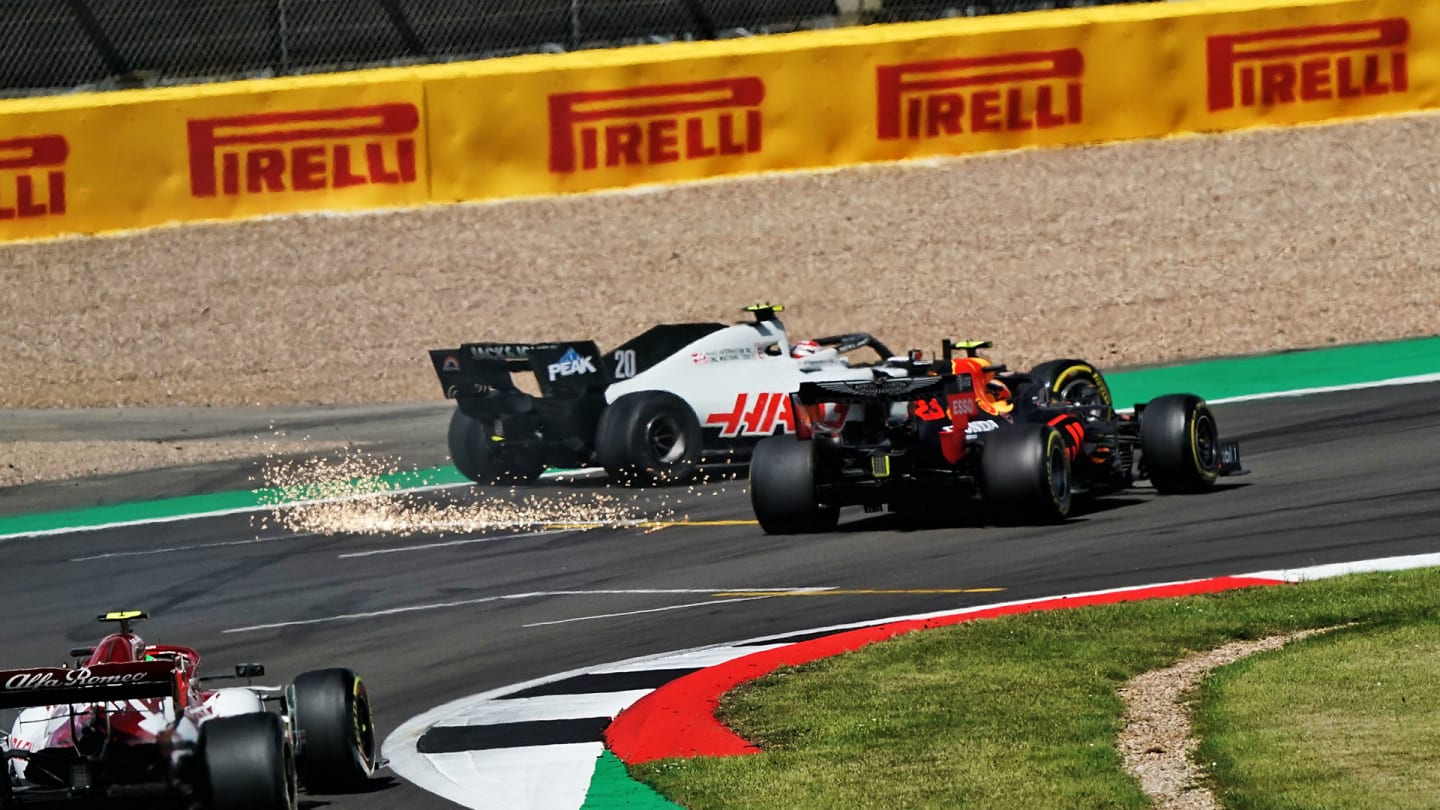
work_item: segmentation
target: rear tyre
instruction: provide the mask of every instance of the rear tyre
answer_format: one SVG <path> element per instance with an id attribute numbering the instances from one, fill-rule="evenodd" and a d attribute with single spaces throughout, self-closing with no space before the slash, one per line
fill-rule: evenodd
<path id="1" fill-rule="evenodd" d="M 543 463 L 537 454 L 503 447 L 503 443 L 494 441 L 486 423 L 470 416 L 458 408 L 453 413 L 448 432 L 448 444 L 452 460 L 463 476 L 479 484 L 526 483 L 535 480 L 543 471 Z"/>
<path id="2" fill-rule="evenodd" d="M 1113 418 L 1113 402 L 1109 388 L 1102 375 L 1093 365 L 1079 359 L 1059 359 L 1046 362 L 1036 366 L 1028 373 L 1034 382 L 1031 390 L 1042 403 L 1062 403 L 1067 402 L 1098 409 L 1097 416 L 1105 421 Z"/>
<path id="3" fill-rule="evenodd" d="M 750 462 L 749 485 L 752 508 L 761 527 L 767 534 L 819 533 L 833 530 L 838 523 L 839 507 L 820 504 L 816 488 L 816 463 L 814 442 L 790 436 L 777 436 L 763 439 L 756 445 Z"/>
<path id="4" fill-rule="evenodd" d="M 1021 424 L 995 431 L 985 436 L 981 459 L 981 486 L 986 499 L 1006 521 L 1047 524 L 1061 522 L 1068 516 L 1072 499 L 1069 455 L 1063 438 L 1057 430 L 1045 424 Z"/>
<path id="5" fill-rule="evenodd" d="M 6 760 L 3 774 L 0 774 L 0 810 L 9 810 L 13 805 L 13 787 L 12 785 L 13 773 L 10 763 Z"/>
<path id="6" fill-rule="evenodd" d="M 200 750 L 207 782 L 208 810 L 293 810 L 296 806 L 296 773 L 293 755 L 280 716 L 267 712 L 211 719 L 202 726 Z"/>
<path id="7" fill-rule="evenodd" d="M 1217 425 L 1213 415 L 1203 399 L 1193 394 L 1173 394 L 1157 398 L 1148 403 L 1141 413 L 1141 460 L 1156 491 L 1162 494 L 1196 493 L 1210 489 L 1219 476 L 1220 448 Z"/>
<path id="8" fill-rule="evenodd" d="M 303 733 L 303 743 L 299 758 L 299 770 L 307 792 L 353 792 L 365 788 L 375 767 L 376 747 L 374 728 L 368 694 L 359 676 L 349 669 L 333 668 L 302 673 L 294 682 L 294 718 L 297 729 Z"/>
<path id="9" fill-rule="evenodd" d="M 607 470 L 612 480 L 628 485 L 641 485 L 686 481 L 695 475 L 701 458 L 703 435 L 699 422 L 690 406 L 676 395 L 661 391 L 643 391 L 624 395 L 606 407 L 601 416 L 596 431 L 596 462 Z"/>

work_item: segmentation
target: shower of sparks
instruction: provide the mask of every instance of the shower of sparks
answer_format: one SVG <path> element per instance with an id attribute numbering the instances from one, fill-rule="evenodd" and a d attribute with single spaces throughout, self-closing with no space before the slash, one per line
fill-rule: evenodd
<path id="1" fill-rule="evenodd" d="M 419 535 L 480 534 L 492 531 L 519 531 L 549 528 L 582 529 L 637 527 L 653 530 L 657 523 L 675 519 L 675 510 L 664 497 L 657 503 L 641 503 L 642 492 L 618 487 L 529 494 L 524 487 L 507 490 L 457 489 L 456 497 L 441 499 L 432 494 L 403 490 L 420 484 L 416 467 L 403 468 L 395 459 L 349 447 L 338 454 L 301 459 L 270 457 L 257 477 L 263 497 L 275 504 L 273 510 L 252 517 L 252 525 L 261 530 L 281 529 L 297 533 L 405 536 Z M 393 483 L 393 476 L 407 473 L 416 474 L 408 484 Z"/>

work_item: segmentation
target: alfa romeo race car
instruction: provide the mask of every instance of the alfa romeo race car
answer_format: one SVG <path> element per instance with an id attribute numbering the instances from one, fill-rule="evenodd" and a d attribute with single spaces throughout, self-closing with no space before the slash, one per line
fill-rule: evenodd
<path id="1" fill-rule="evenodd" d="M 449 449 L 454 463 L 465 476 L 479 483 L 527 482 L 548 467 L 602 466 L 617 481 L 638 485 L 691 478 L 702 462 L 744 460 L 759 438 L 794 431 L 794 416 L 788 395 L 805 378 L 818 374 L 828 379 L 870 379 L 863 363 L 851 364 L 849 354 L 868 347 L 883 361 L 890 349 L 867 333 L 841 334 L 794 344 L 778 316 L 783 306 L 764 304 L 745 308 L 755 320 L 727 326 L 719 323 L 660 324 L 605 353 L 591 340 L 540 343 L 467 343 L 455 348 L 430 350 L 431 360 L 446 397 L 458 402 L 449 427 Z M 515 374 L 534 373 L 540 396 L 524 392 L 515 384 Z"/>
<path id="2" fill-rule="evenodd" d="M 190 810 L 294 810 L 300 785 L 309 793 L 356 791 L 365 787 L 379 762 L 368 696 L 361 679 L 349 669 L 335 668 L 305 672 L 287 687 L 252 686 L 248 680 L 264 675 L 264 667 L 253 663 L 236 665 L 234 675 L 201 677 L 199 653 L 188 647 L 146 643 L 131 630 L 134 623 L 149 617 L 140 610 L 100 615 L 101 622 L 118 624 L 118 631 L 104 637 L 95 647 L 72 650 L 73 664 L 0 671 L 0 709 L 20 709 L 4 746 L 0 806 L 3 810 L 40 805 L 160 807 Z M 206 686 L 216 681 L 245 681 L 247 685 L 216 688 Z"/>
<path id="3" fill-rule="evenodd" d="M 990 342 L 945 342 L 939 361 L 926 361 L 918 350 L 869 370 L 870 379 L 814 379 L 801 382 L 792 396 L 796 434 L 766 439 L 756 446 L 750 466 L 750 500 L 761 528 L 772 534 L 827 531 L 836 528 L 840 507 L 860 504 L 867 512 L 947 509 L 967 498 L 984 502 L 1003 521 L 1035 523 L 1063 522 L 1075 497 L 1125 489 L 1147 479 L 1159 494 L 1197 492 L 1211 488 L 1219 477 L 1243 474 L 1238 443 L 1221 441 L 1214 416 L 1204 400 L 1192 394 L 1169 394 L 1135 406 L 1132 414 L 1116 413 L 1104 376 L 1090 363 L 1072 358 L 1045 362 L 1025 373 L 1014 373 L 978 355 Z"/>

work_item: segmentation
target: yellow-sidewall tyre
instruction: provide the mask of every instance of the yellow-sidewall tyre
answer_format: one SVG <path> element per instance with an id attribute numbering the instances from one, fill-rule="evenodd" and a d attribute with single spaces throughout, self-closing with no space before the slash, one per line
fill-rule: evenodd
<path id="1" fill-rule="evenodd" d="M 1141 412 L 1141 461 L 1154 488 L 1161 494 L 1178 494 L 1202 492 L 1210 489 L 1219 477 L 1220 445 L 1217 422 L 1203 398 L 1192 394 L 1172 394 L 1153 399 Z"/>

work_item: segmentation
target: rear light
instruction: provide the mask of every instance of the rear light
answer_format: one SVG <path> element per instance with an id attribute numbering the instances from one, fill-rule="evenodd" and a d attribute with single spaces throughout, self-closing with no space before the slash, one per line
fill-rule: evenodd
<path id="1" fill-rule="evenodd" d="M 791 409 L 795 419 L 795 434 L 799 440 L 808 440 L 813 438 L 815 415 L 811 409 L 817 406 L 808 406 L 801 403 L 797 394 L 790 394 Z"/>
<path id="2" fill-rule="evenodd" d="M 795 431 L 798 438 L 804 440 L 814 438 L 817 434 L 829 436 L 840 433 L 848 416 L 850 406 L 846 403 L 830 403 L 802 404 L 797 394 L 790 394 L 791 409 L 795 418 Z"/>
<path id="3" fill-rule="evenodd" d="M 951 425 L 941 428 L 939 437 L 942 454 L 949 464 L 956 464 L 965 456 L 966 428 Z"/>

